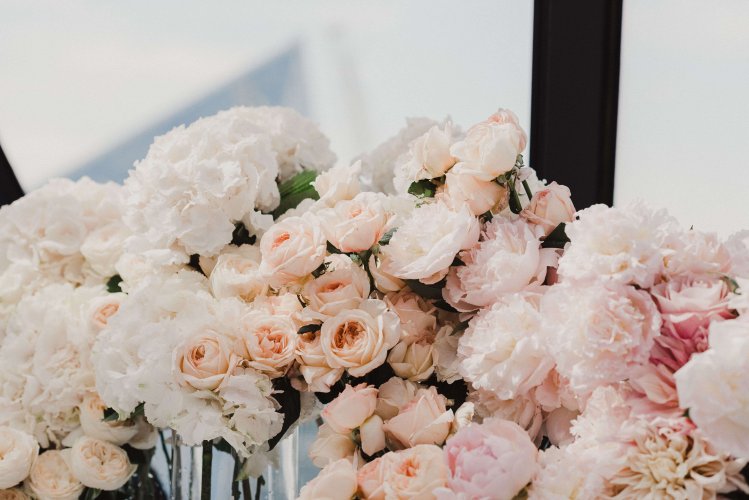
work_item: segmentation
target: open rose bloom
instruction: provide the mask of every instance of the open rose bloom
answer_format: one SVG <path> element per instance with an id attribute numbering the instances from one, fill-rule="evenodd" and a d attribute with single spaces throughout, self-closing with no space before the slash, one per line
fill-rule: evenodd
<path id="1" fill-rule="evenodd" d="M 76 498 L 86 491 L 137 488 L 142 497 L 151 487 L 133 459 L 150 455 L 161 431 L 172 431 L 184 445 L 202 446 L 205 468 L 214 449 L 233 452 L 238 479 L 259 476 L 278 454 L 278 443 L 305 421 L 321 424 L 306 453 L 321 473 L 295 493 L 306 499 L 712 498 L 749 491 L 745 479 L 749 448 L 749 245 L 745 234 L 723 240 L 714 234 L 683 228 L 666 212 L 639 202 L 628 206 L 574 208 L 574 188 L 539 180 L 523 157 L 528 138 L 515 113 L 501 109 L 465 129 L 449 120 L 412 119 L 399 134 L 350 165 L 338 162 L 317 126 L 290 109 L 233 108 L 159 136 L 122 185 L 56 180 L 0 211 L 0 486 L 20 498 Z"/>

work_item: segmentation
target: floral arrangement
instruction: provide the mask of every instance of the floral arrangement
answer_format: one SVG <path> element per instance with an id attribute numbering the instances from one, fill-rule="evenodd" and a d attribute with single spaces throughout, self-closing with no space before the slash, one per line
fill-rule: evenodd
<path id="1" fill-rule="evenodd" d="M 733 492 L 749 492 L 743 473 L 749 457 L 749 232 L 722 240 L 713 234 L 680 227 L 666 212 L 641 204 L 613 208 L 597 205 L 576 212 L 568 187 L 539 180 L 522 159 L 527 138 L 514 114 L 503 109 L 464 132 L 449 120 L 412 119 L 398 135 L 350 165 L 339 164 L 317 126 L 289 109 L 236 107 L 159 136 L 122 186 L 57 180 L 0 210 L 0 476 L 0 498 L 68 498 L 148 484 L 148 462 L 163 428 L 187 445 L 202 445 L 209 477 L 212 448 L 232 452 L 236 482 L 260 475 L 280 440 L 301 422 L 317 419 L 321 425 L 308 453 L 321 473 L 301 489 L 300 499 L 472 498 L 713 498 Z"/>

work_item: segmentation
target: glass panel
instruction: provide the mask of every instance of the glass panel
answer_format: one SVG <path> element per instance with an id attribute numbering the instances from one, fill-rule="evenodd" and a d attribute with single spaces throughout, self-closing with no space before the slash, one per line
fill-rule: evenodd
<path id="1" fill-rule="evenodd" d="M 480 120 L 500 106 L 513 108 L 528 129 L 530 112 L 532 34 L 532 2 L 477 0 L 469 8 L 450 0 L 384 1 L 334 0 L 322 5 L 301 0 L 282 2 L 232 2 L 229 8 L 209 8 L 199 0 L 153 2 L 142 0 L 122 4 L 80 3 L 75 6 L 52 4 L 39 5 L 19 0 L 0 5 L 0 140 L 25 189 L 34 188 L 53 175 L 77 177 L 85 173 L 97 179 L 122 179 L 133 162 L 143 157 L 152 138 L 174 126 L 237 104 L 280 104 L 292 106 L 320 122 L 341 161 L 346 161 L 386 139 L 402 127 L 406 116 L 451 117 L 465 126 Z"/>
<path id="2" fill-rule="evenodd" d="M 742 228 L 749 228 L 749 211 L 746 207 L 746 197 L 749 190 L 749 147 L 747 119 L 749 114 L 749 2 L 742 0 L 628 0 L 624 3 L 621 78 L 615 194 L 617 204 L 640 198 L 668 208 L 683 224 L 727 234 Z"/>

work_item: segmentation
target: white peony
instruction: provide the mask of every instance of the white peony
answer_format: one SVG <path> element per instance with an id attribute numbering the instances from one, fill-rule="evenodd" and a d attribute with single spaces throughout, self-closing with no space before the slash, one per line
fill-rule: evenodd
<path id="1" fill-rule="evenodd" d="M 38 444 L 32 436 L 24 432 L 8 427 L 0 427 L 0 489 L 8 489 L 22 482 L 28 475 L 31 469 L 33 463 L 38 456 L 39 448 Z"/>
<path id="2" fill-rule="evenodd" d="M 479 223 L 466 207 L 458 211 L 453 211 L 440 201 L 424 204 L 415 210 L 398 228 L 387 245 L 382 247 L 383 261 L 382 270 L 401 279 L 421 279 L 428 278 L 438 273 L 446 272 L 459 251 L 470 248 L 477 242 L 479 235 Z"/>
<path id="3" fill-rule="evenodd" d="M 611 281 L 623 284 L 634 284 L 644 288 L 650 288 L 663 271 L 664 259 L 669 253 L 665 246 L 667 239 L 678 231 L 675 220 L 664 210 L 654 210 L 638 202 L 623 208 L 611 208 L 604 205 L 595 205 L 578 212 L 579 219 L 567 225 L 566 231 L 571 243 L 560 260 L 558 271 L 563 280 L 586 281 L 594 280 Z"/>
<path id="4" fill-rule="evenodd" d="M 563 376 L 569 379 L 571 388 L 578 394 L 585 394 L 600 385 L 625 380 L 635 368 L 648 361 L 650 351 L 661 326 L 661 318 L 653 301 L 647 293 L 629 286 L 617 285 L 600 285 L 575 286 L 568 283 L 551 287 L 541 300 L 541 311 L 543 318 L 543 326 L 540 331 L 544 343 L 557 364 L 556 370 Z"/>
<path id="5" fill-rule="evenodd" d="M 719 449 L 749 460 L 749 394 L 747 390 L 749 383 L 749 322 L 743 319 L 731 321 L 715 322 L 711 324 L 709 337 L 710 347 L 707 351 L 696 354 L 675 374 L 680 406 L 689 409 L 689 415 L 706 437 Z"/>
<path id="6" fill-rule="evenodd" d="M 514 294 L 497 303 L 489 309 L 483 310 L 471 320 L 470 325 L 461 338 L 458 347 L 458 357 L 460 361 L 460 373 L 475 387 L 495 392 L 500 399 L 512 399 L 526 394 L 534 387 L 541 384 L 554 365 L 554 361 L 546 351 L 543 337 L 538 334 L 542 324 L 542 318 L 538 309 L 541 296 Z"/>
<path id="7" fill-rule="evenodd" d="M 443 295 L 448 303 L 460 311 L 468 311 L 490 306 L 507 294 L 519 292 L 529 287 L 543 285 L 548 267 L 556 263 L 556 252 L 552 249 L 541 249 L 539 237 L 543 235 L 541 230 L 517 217 L 510 219 L 497 217 L 485 227 L 481 243 L 476 246 L 461 253 L 460 258 L 466 265 L 453 267 L 448 275 L 447 282 Z"/>

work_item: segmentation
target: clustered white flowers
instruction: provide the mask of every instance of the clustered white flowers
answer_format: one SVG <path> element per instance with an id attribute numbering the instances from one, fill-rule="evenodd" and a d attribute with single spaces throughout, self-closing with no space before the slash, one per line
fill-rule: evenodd
<path id="1" fill-rule="evenodd" d="M 349 166 L 335 163 L 326 138 L 310 122 L 288 109 L 235 108 L 178 128 L 157 139 L 123 186 L 55 182 L 0 212 L 0 226 L 14 228 L 0 239 L 0 427 L 0 486 L 40 497 L 76 497 L 85 489 L 118 489 L 136 469 L 125 451 L 153 446 L 152 426 L 172 430 L 186 444 L 232 448 L 244 467 L 241 477 L 258 474 L 258 465 L 297 421 L 319 415 L 322 425 L 308 453 L 321 474 L 301 489 L 300 498 L 460 498 L 713 498 L 732 491 L 749 491 L 741 472 L 749 459 L 749 322 L 749 247 L 741 234 L 724 242 L 712 234 L 683 229 L 666 213 L 641 204 L 612 208 L 598 205 L 576 212 L 568 187 L 542 181 L 522 161 L 527 138 L 514 113 L 502 109 L 464 132 L 450 120 L 413 119 L 400 134 Z M 58 222 L 50 207 L 60 199 L 72 208 Z"/>

